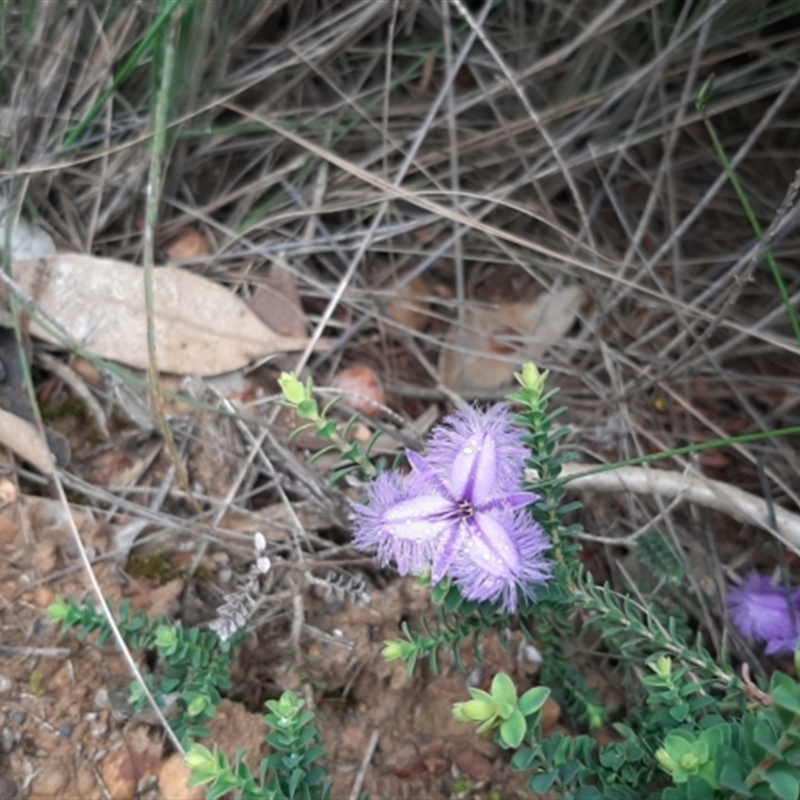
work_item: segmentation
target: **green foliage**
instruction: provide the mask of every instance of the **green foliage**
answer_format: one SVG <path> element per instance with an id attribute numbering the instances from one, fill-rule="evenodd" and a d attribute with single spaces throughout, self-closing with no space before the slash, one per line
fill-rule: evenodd
<path id="1" fill-rule="evenodd" d="M 147 686 L 160 706 L 165 709 L 171 696 L 176 698 L 175 711 L 169 722 L 187 751 L 186 762 L 192 771 L 191 785 L 209 784 L 208 799 L 213 800 L 233 791 L 236 797 L 254 800 L 326 800 L 330 792 L 330 784 L 322 767 L 317 762 L 326 754 L 319 744 L 319 732 L 313 724 L 314 714 L 302 711 L 303 703 L 293 692 L 285 692 L 278 701 L 267 701 L 268 712 L 264 718 L 271 731 L 266 738 L 272 754 L 263 760 L 258 778 L 254 777 L 243 760 L 244 750 L 238 751 L 232 766 L 223 752 L 211 750 L 191 740 L 209 735 L 204 723 L 212 719 L 221 700 L 221 692 L 230 688 L 230 673 L 235 647 L 242 641 L 242 631 L 223 642 L 216 634 L 192 628 L 187 631 L 164 616 L 153 618 L 142 612 L 131 614 L 129 602 L 120 605 L 117 624 L 128 647 L 156 650 L 160 662 L 154 675 L 146 676 Z M 90 598 L 82 605 L 72 599 L 55 601 L 48 609 L 52 620 L 65 630 L 76 629 L 81 640 L 93 633 L 98 633 L 97 644 L 101 645 L 112 635 L 111 627 L 104 615 L 96 610 Z M 133 682 L 131 689 L 131 702 L 141 709 L 147 701 L 140 684 Z"/>
<path id="2" fill-rule="evenodd" d="M 241 642 L 242 633 L 223 643 L 214 633 L 194 628 L 186 630 L 163 615 L 153 618 L 142 612 L 131 613 L 129 601 L 125 601 L 119 607 L 117 624 L 128 647 L 156 651 L 158 664 L 154 673 L 145 677 L 147 686 L 162 709 L 171 711 L 170 724 L 181 742 L 208 735 L 207 722 L 214 717 L 224 691 L 230 688 L 230 671 L 233 661 L 235 646 Z M 98 633 L 97 643 L 102 646 L 111 636 L 111 628 L 105 616 L 95 608 L 90 598 L 81 606 L 73 599 L 56 601 L 48 609 L 51 619 L 65 630 L 77 628 L 80 640 L 93 633 Z M 137 711 L 146 707 L 147 699 L 140 684 L 134 681 L 131 685 L 130 701 Z"/>
<path id="3" fill-rule="evenodd" d="M 470 699 L 454 706 L 455 719 L 476 724 L 478 732 L 492 731 L 499 745 L 516 750 L 511 766 L 530 773 L 529 790 L 577 800 L 657 800 L 711 800 L 734 797 L 771 798 L 798 797 L 800 790 L 800 687 L 788 676 L 775 672 L 770 689 L 771 706 L 748 707 L 743 684 L 730 665 L 715 658 L 667 608 L 615 592 L 609 585 L 597 585 L 580 563 L 580 528 L 566 518 L 578 506 L 564 503 L 565 487 L 560 473 L 569 456 L 558 449 L 568 429 L 554 425 L 563 409 L 548 410 L 555 392 L 545 392 L 546 376 L 528 364 L 517 378 L 522 388 L 508 399 L 523 406 L 518 418 L 528 430 L 530 489 L 541 496 L 530 511 L 551 538 L 554 576 L 533 601 L 522 603 L 516 619 L 498 615 L 490 605 L 467 603 L 447 580 L 431 589 L 439 615 L 435 626 L 423 619 L 421 633 L 403 626 L 403 638 L 385 643 L 385 658 L 404 660 L 412 671 L 420 657 L 427 657 L 435 669 L 440 650 L 452 652 L 460 666 L 459 648 L 470 639 L 480 661 L 480 633 L 492 629 L 501 631 L 517 625 L 535 641 L 543 656 L 539 675 L 542 685 L 528 690 L 520 699 L 508 676 L 496 674 L 490 692 L 470 688 Z M 608 722 L 606 711 L 564 650 L 564 643 L 592 632 L 594 649 L 604 648 L 626 673 L 630 699 L 626 716 L 612 726 L 618 740 L 602 745 L 586 732 L 572 737 L 559 733 L 543 738 L 541 708 L 551 692 L 573 720 L 590 729 Z M 682 561 L 661 535 L 653 531 L 640 539 L 639 549 L 655 578 L 677 588 L 686 574 Z"/>
<path id="4" fill-rule="evenodd" d="M 262 760 L 259 778 L 255 777 L 242 759 L 243 751 L 238 751 L 232 766 L 222 751 L 209 749 L 196 743 L 191 745 L 185 759 L 192 772 L 190 786 L 209 784 L 207 800 L 215 800 L 232 791 L 235 797 L 253 800 L 324 800 L 329 797 L 331 786 L 318 762 L 326 753 L 318 744 L 319 733 L 312 724 L 314 716 L 311 712 L 302 712 L 303 702 L 292 692 L 287 691 L 276 701 L 268 701 L 266 705 L 269 711 L 264 718 L 271 731 L 265 738 L 271 749 L 271 755 Z"/>
<path id="5" fill-rule="evenodd" d="M 527 744 L 516 752 L 511 763 L 516 770 L 533 772 L 527 786 L 534 792 L 554 791 L 565 798 L 604 798 L 626 800 L 642 797 L 666 800 L 721 800 L 732 797 L 753 798 L 797 797 L 800 790 L 800 685 L 783 673 L 775 672 L 770 688 L 771 705 L 723 715 L 725 702 L 711 699 L 695 687 L 687 670 L 673 670 L 672 660 L 663 655 L 648 664 L 653 674 L 642 679 L 649 692 L 646 715 L 639 721 L 638 730 L 620 723 L 613 726 L 621 739 L 601 747 L 589 736 L 568 737 L 558 733 L 541 740 L 538 718 L 526 714 Z"/>
<path id="6" fill-rule="evenodd" d="M 712 144 L 753 230 L 756 236 L 762 243 L 766 241 L 766 237 L 748 196 L 741 183 L 728 157 L 721 140 L 717 134 L 716 129 L 706 112 L 706 107 L 712 93 L 712 83 L 710 79 L 701 88 L 696 100 Z M 765 249 L 764 256 L 768 264 L 777 288 L 783 302 L 796 341 L 800 343 L 800 319 L 797 314 L 784 278 L 779 266 L 770 249 Z"/>
<path id="7" fill-rule="evenodd" d="M 493 680 L 490 693 L 474 688 L 469 689 L 472 700 L 455 704 L 453 708 L 454 719 L 461 722 L 479 722 L 478 733 L 497 729 L 499 743 L 506 748 L 518 748 L 527 734 L 527 716 L 535 717 L 541 709 L 551 692 L 545 687 L 535 687 L 527 691 L 521 698 L 517 698 L 517 690 L 510 678 L 503 673 L 498 673 Z"/>
<path id="8" fill-rule="evenodd" d="M 462 669 L 461 648 L 468 642 L 481 662 L 481 634 L 496 630 L 502 637 L 518 626 L 542 651 L 541 683 L 519 695 L 509 676 L 495 674 L 489 692 L 472 687 L 469 699 L 454 706 L 454 717 L 492 735 L 500 746 L 513 750 L 512 768 L 530 773 L 529 790 L 577 800 L 722 800 L 726 798 L 780 798 L 800 796 L 800 685 L 787 675 L 775 671 L 761 706 L 748 702 L 742 682 L 729 664 L 714 657 L 666 608 L 644 603 L 596 583 L 580 562 L 580 528 L 566 519 L 577 506 L 563 503 L 565 491 L 561 470 L 568 457 L 557 449 L 567 430 L 554 424 L 561 411 L 548 411 L 554 392 L 543 392 L 547 375 L 528 365 L 518 377 L 522 389 L 509 398 L 523 407 L 519 417 L 528 430 L 530 486 L 541 498 L 530 510 L 551 539 L 554 575 L 533 600 L 523 600 L 515 616 L 500 615 L 491 604 L 466 601 L 448 578 L 430 588 L 437 615 L 433 621 L 422 618 L 420 632 L 403 623 L 402 638 L 384 643 L 384 658 L 405 661 L 411 673 L 423 657 L 435 673 L 441 653 L 449 653 Z M 132 613 L 126 603 L 119 609 L 119 627 L 128 644 L 156 651 L 160 667 L 146 681 L 160 705 L 176 693 L 178 710 L 172 723 L 187 746 L 193 785 L 208 784 L 212 800 L 232 792 L 236 798 L 326 800 L 331 788 L 318 761 L 324 755 L 311 713 L 302 711 L 302 702 L 289 691 L 268 706 L 270 756 L 262 761 L 259 775 L 254 777 L 238 752 L 232 764 L 224 754 L 190 741 L 205 733 L 202 723 L 211 718 L 229 679 L 233 648 L 242 634 L 223 644 L 213 633 L 182 629 L 166 619 Z M 617 738 L 602 745 L 587 731 L 609 722 L 605 709 L 564 650 L 564 643 L 591 632 L 595 651 L 604 648 L 625 673 L 630 692 L 626 716 L 609 726 Z M 332 442 L 354 470 L 367 455 L 352 449 L 313 398 L 313 387 L 285 374 L 281 379 L 287 404 Z M 96 632 L 101 643 L 112 633 L 108 621 L 91 606 L 59 601 L 49 608 L 52 618 L 83 636 Z M 667 581 L 677 572 L 677 556 L 658 534 L 641 539 L 655 578 Z M 582 731 L 572 737 L 559 732 L 544 738 L 542 709 L 552 694 Z M 133 700 L 142 704 L 141 688 L 136 687 Z"/>
<path id="9" fill-rule="evenodd" d="M 304 385 L 294 374 L 285 372 L 278 378 L 283 395 L 283 405 L 293 410 L 300 419 L 308 421 L 291 432 L 291 439 L 304 431 L 312 430 L 317 437 L 329 440 L 331 444 L 314 455 L 312 462 L 329 453 L 339 453 L 342 464 L 332 473 L 330 479 L 333 484 L 349 473 L 359 471 L 368 477 L 374 477 L 378 471 L 369 458 L 370 452 L 378 436 L 378 431 L 363 448 L 360 442 L 347 440 L 352 427 L 360 419 L 360 414 L 355 414 L 345 423 L 341 424 L 329 417 L 330 412 L 341 398 L 337 396 L 321 409 L 314 396 L 314 386 L 310 379 Z"/>
<path id="10" fill-rule="evenodd" d="M 635 551 L 638 562 L 647 568 L 655 578 L 672 587 L 678 587 L 682 585 L 687 576 L 687 569 L 684 561 L 676 551 L 675 546 L 670 539 L 659 531 L 653 529 L 647 531 L 637 539 Z"/>
<path id="11" fill-rule="evenodd" d="M 401 660 L 406 662 L 409 675 L 413 674 L 418 660 L 427 658 L 432 672 L 437 675 L 439 658 L 443 652 L 452 657 L 460 670 L 464 670 L 461 648 L 463 644 L 470 642 L 475 659 L 482 663 L 480 640 L 481 635 L 490 631 L 496 631 L 502 638 L 508 618 L 498 613 L 491 603 L 465 600 L 450 578 L 446 576 L 431 588 L 432 599 L 436 607 L 436 620 L 430 621 L 423 616 L 421 620 L 422 632 L 411 631 L 405 621 L 400 625 L 404 638 L 384 642 L 383 656 L 387 660 Z M 419 585 L 429 585 L 429 576 L 422 576 Z"/>
<path id="12" fill-rule="evenodd" d="M 99 97 L 85 115 L 81 121 L 65 138 L 64 146 L 68 147 L 78 142 L 104 107 L 120 86 L 130 75 L 152 52 L 154 47 L 179 5 L 186 4 L 186 0 L 164 0 L 160 5 L 160 12 L 150 28 L 146 32 L 129 54 L 116 73 L 111 84 Z"/>

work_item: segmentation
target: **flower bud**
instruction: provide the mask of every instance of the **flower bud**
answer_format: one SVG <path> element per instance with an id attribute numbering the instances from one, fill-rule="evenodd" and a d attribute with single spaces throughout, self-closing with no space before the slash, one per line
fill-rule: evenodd
<path id="1" fill-rule="evenodd" d="M 534 392 L 538 395 L 541 395 L 549 373 L 545 370 L 542 374 L 532 362 L 528 362 L 523 365 L 521 374 L 515 374 L 516 378 L 523 388 L 528 389 Z"/>
<path id="2" fill-rule="evenodd" d="M 415 648 L 414 643 L 401 640 L 391 640 L 384 643 L 382 654 L 385 661 L 406 660 L 411 656 Z"/>
<path id="3" fill-rule="evenodd" d="M 306 399 L 306 389 L 301 381 L 293 373 L 283 372 L 278 381 L 280 387 L 286 400 L 290 403 L 296 405 Z"/>
<path id="4" fill-rule="evenodd" d="M 655 754 L 656 761 L 664 770 L 670 774 L 672 774 L 678 769 L 679 765 L 670 755 L 666 749 L 662 747 L 657 750 Z"/>
<path id="5" fill-rule="evenodd" d="M 495 714 L 495 709 L 492 702 L 482 699 L 475 699 L 468 701 L 454 704 L 453 709 L 453 716 L 456 721 L 461 722 L 483 722 L 492 718 Z"/>

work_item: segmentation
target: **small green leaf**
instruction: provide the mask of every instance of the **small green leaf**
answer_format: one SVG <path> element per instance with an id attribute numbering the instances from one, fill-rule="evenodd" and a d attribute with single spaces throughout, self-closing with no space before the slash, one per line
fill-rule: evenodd
<path id="1" fill-rule="evenodd" d="M 670 678 L 672 670 L 672 659 L 665 655 L 660 655 L 656 660 L 649 663 L 648 666 L 654 671 L 656 675 L 664 680 L 666 680 Z"/>
<path id="2" fill-rule="evenodd" d="M 795 768 L 787 764 L 774 764 L 761 774 L 762 775 L 778 798 L 795 798 L 800 796 L 800 772 Z"/>
<path id="3" fill-rule="evenodd" d="M 550 695 L 550 688 L 543 686 L 537 686 L 525 692 L 519 700 L 518 706 L 523 715 L 529 716 L 539 711 L 543 706 Z"/>
<path id="4" fill-rule="evenodd" d="M 517 703 L 517 691 L 513 682 L 507 674 L 501 672 L 495 675 L 491 687 L 491 692 L 493 699 L 497 702 L 505 703 L 516 709 Z"/>
<path id="5" fill-rule="evenodd" d="M 687 800 L 709 800 L 715 796 L 713 790 L 704 779 L 695 775 L 689 775 L 686 784 L 686 796 Z"/>
<path id="6" fill-rule="evenodd" d="M 527 362 L 523 366 L 520 374 L 515 373 L 514 376 L 523 388 L 528 390 L 532 393 L 530 398 L 526 398 L 528 403 L 532 405 L 536 403 L 540 396 L 548 376 L 548 371 L 541 373 L 535 365 L 531 362 Z"/>
<path id="7" fill-rule="evenodd" d="M 537 774 L 529 781 L 528 785 L 531 790 L 538 794 L 544 794 L 549 791 L 558 777 L 554 770 Z"/>
<path id="8" fill-rule="evenodd" d="M 192 743 L 187 752 L 184 761 L 188 767 L 192 770 L 204 767 L 215 762 L 214 754 L 207 748 L 200 744 Z"/>
<path id="9" fill-rule="evenodd" d="M 767 753 L 778 758 L 782 755 L 781 749 L 777 745 L 777 735 L 767 721 L 763 720 L 758 720 L 755 725 L 753 733 L 753 741 Z"/>
<path id="10" fill-rule="evenodd" d="M 689 704 L 684 702 L 675 705 L 669 708 L 669 715 L 677 722 L 683 722 L 687 717 L 689 710 Z"/>
<path id="11" fill-rule="evenodd" d="M 701 112 L 705 109 L 709 101 L 713 87 L 714 75 L 712 74 L 704 83 L 701 87 L 697 95 L 696 102 L 698 108 Z"/>
<path id="12" fill-rule="evenodd" d="M 216 783 L 207 795 L 207 800 L 215 800 L 222 797 L 230 791 L 238 787 L 238 783 L 234 776 L 230 773 L 219 777 Z"/>
<path id="13" fill-rule="evenodd" d="M 316 401 L 312 399 L 306 399 L 298 403 L 296 409 L 296 413 L 303 419 L 315 420 L 319 419 L 318 407 Z"/>
<path id="14" fill-rule="evenodd" d="M 317 434 L 320 438 L 333 439 L 336 433 L 336 422 L 333 420 L 328 420 L 317 430 Z M 347 453 L 343 456 L 347 459 Z"/>
<path id="15" fill-rule="evenodd" d="M 188 716 L 193 717 L 200 715 L 208 708 L 209 704 L 208 700 L 205 696 L 199 695 L 192 699 L 187 708 L 186 712 Z"/>
<path id="16" fill-rule="evenodd" d="M 175 627 L 166 625 L 161 625 L 157 628 L 156 635 L 156 644 L 159 649 L 167 651 L 174 651 L 178 643 L 178 633 Z"/>
<path id="17" fill-rule="evenodd" d="M 800 717 L 800 685 L 789 679 L 775 686 L 771 692 L 772 701 L 774 706 L 785 710 L 793 714 L 797 717 Z M 778 675 L 782 673 L 774 673 L 774 675 Z"/>
<path id="18" fill-rule="evenodd" d="M 520 711 L 516 710 L 501 726 L 499 731 L 502 744 L 509 749 L 515 749 L 519 747 L 523 740 L 527 731 L 527 725 L 524 717 Z"/>
<path id="19" fill-rule="evenodd" d="M 529 771 L 533 766 L 536 756 L 536 750 L 529 748 L 521 748 L 515 753 L 511 760 L 511 765 L 513 770 L 522 772 Z"/>
<path id="20" fill-rule="evenodd" d="M 743 773 L 740 765 L 729 762 L 722 767 L 719 777 L 719 786 L 724 789 L 728 789 L 746 798 L 753 796 L 749 788 L 745 783 L 743 777 Z"/>
<path id="21" fill-rule="evenodd" d="M 70 609 L 69 605 L 62 600 L 57 600 L 47 608 L 48 613 L 53 621 L 63 621 L 69 613 Z"/>

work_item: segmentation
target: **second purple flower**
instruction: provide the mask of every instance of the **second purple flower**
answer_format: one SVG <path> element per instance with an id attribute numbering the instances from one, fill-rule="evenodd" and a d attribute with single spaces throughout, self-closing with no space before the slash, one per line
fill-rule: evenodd
<path id="1" fill-rule="evenodd" d="M 766 643 L 766 655 L 787 655 L 795 652 L 800 634 L 800 589 L 796 588 L 789 590 L 774 584 L 770 577 L 751 572 L 741 587 L 729 589 L 727 600 L 730 617 L 738 629 L 744 636 Z"/>
<path id="2" fill-rule="evenodd" d="M 484 412 L 471 407 L 452 415 L 433 431 L 425 456 L 407 451 L 411 474 L 384 473 L 367 489 L 368 504 L 355 506 L 354 544 L 361 548 L 375 547 L 378 560 L 384 565 L 393 561 L 401 574 L 418 573 L 429 567 L 433 584 L 449 574 L 467 600 L 500 602 L 503 610 L 510 613 L 516 610 L 519 592 L 532 597 L 533 585 L 547 580 L 552 566 L 545 556 L 549 543 L 540 526 L 533 521 L 525 508 L 538 499 L 536 494 L 521 489 L 527 451 L 522 441 L 522 430 L 512 423 L 508 409 L 498 405 Z"/>

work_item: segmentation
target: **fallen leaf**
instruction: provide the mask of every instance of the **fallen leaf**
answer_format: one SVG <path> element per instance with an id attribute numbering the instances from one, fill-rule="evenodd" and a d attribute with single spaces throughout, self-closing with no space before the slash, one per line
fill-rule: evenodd
<path id="1" fill-rule="evenodd" d="M 120 261 L 77 254 L 62 254 L 39 259 L 16 262 L 13 266 L 14 278 L 71 337 L 92 354 L 140 369 L 148 368 L 147 333 L 147 314 L 144 296 L 144 274 L 141 268 Z M 156 351 L 158 366 L 164 372 L 209 376 L 240 369 L 251 361 L 273 353 L 302 350 L 307 344 L 307 337 L 283 337 L 262 323 L 240 298 L 213 281 L 176 267 L 159 267 L 153 273 Z M 64 344 L 37 321 L 31 320 L 31 334 L 52 343 Z"/>
<path id="2" fill-rule="evenodd" d="M 76 356 L 69 361 L 70 368 L 79 376 L 88 383 L 96 387 L 101 387 L 103 384 L 103 378 L 101 373 L 93 363 L 79 356 Z"/>
<path id="3" fill-rule="evenodd" d="M 440 353 L 439 367 L 444 383 L 455 391 L 474 390 L 488 390 L 501 387 L 512 379 L 514 372 L 523 361 L 538 361 L 550 347 L 561 339 L 573 325 L 580 309 L 586 300 L 586 294 L 578 286 L 568 286 L 556 292 L 541 295 L 534 301 L 502 305 L 494 308 L 472 307 L 465 309 L 463 325 L 453 325 Z"/>
<path id="4" fill-rule="evenodd" d="M 273 265 L 266 283 L 258 288 L 248 302 L 249 306 L 262 322 L 281 335 L 302 337 L 307 334 L 308 322 L 302 307 L 294 273 L 279 265 Z"/>
<path id="5" fill-rule="evenodd" d="M 399 291 L 396 288 L 401 278 L 396 279 L 387 287 L 387 291 L 398 295 L 386 305 L 386 314 L 404 328 L 419 331 L 423 329 L 428 321 L 429 299 L 432 291 L 422 276 L 417 276 Z"/>
<path id="6" fill-rule="evenodd" d="M 341 390 L 344 402 L 353 409 L 368 416 L 377 417 L 382 415 L 386 400 L 383 386 L 380 379 L 373 369 L 364 364 L 356 364 L 337 373 L 331 382 L 331 386 Z"/>
<path id="7" fill-rule="evenodd" d="M 50 449 L 40 435 L 37 427 L 32 423 L 4 410 L 0 409 L 0 444 L 4 445 L 42 472 L 48 474 L 54 469 L 55 465 L 54 459 Z"/>

